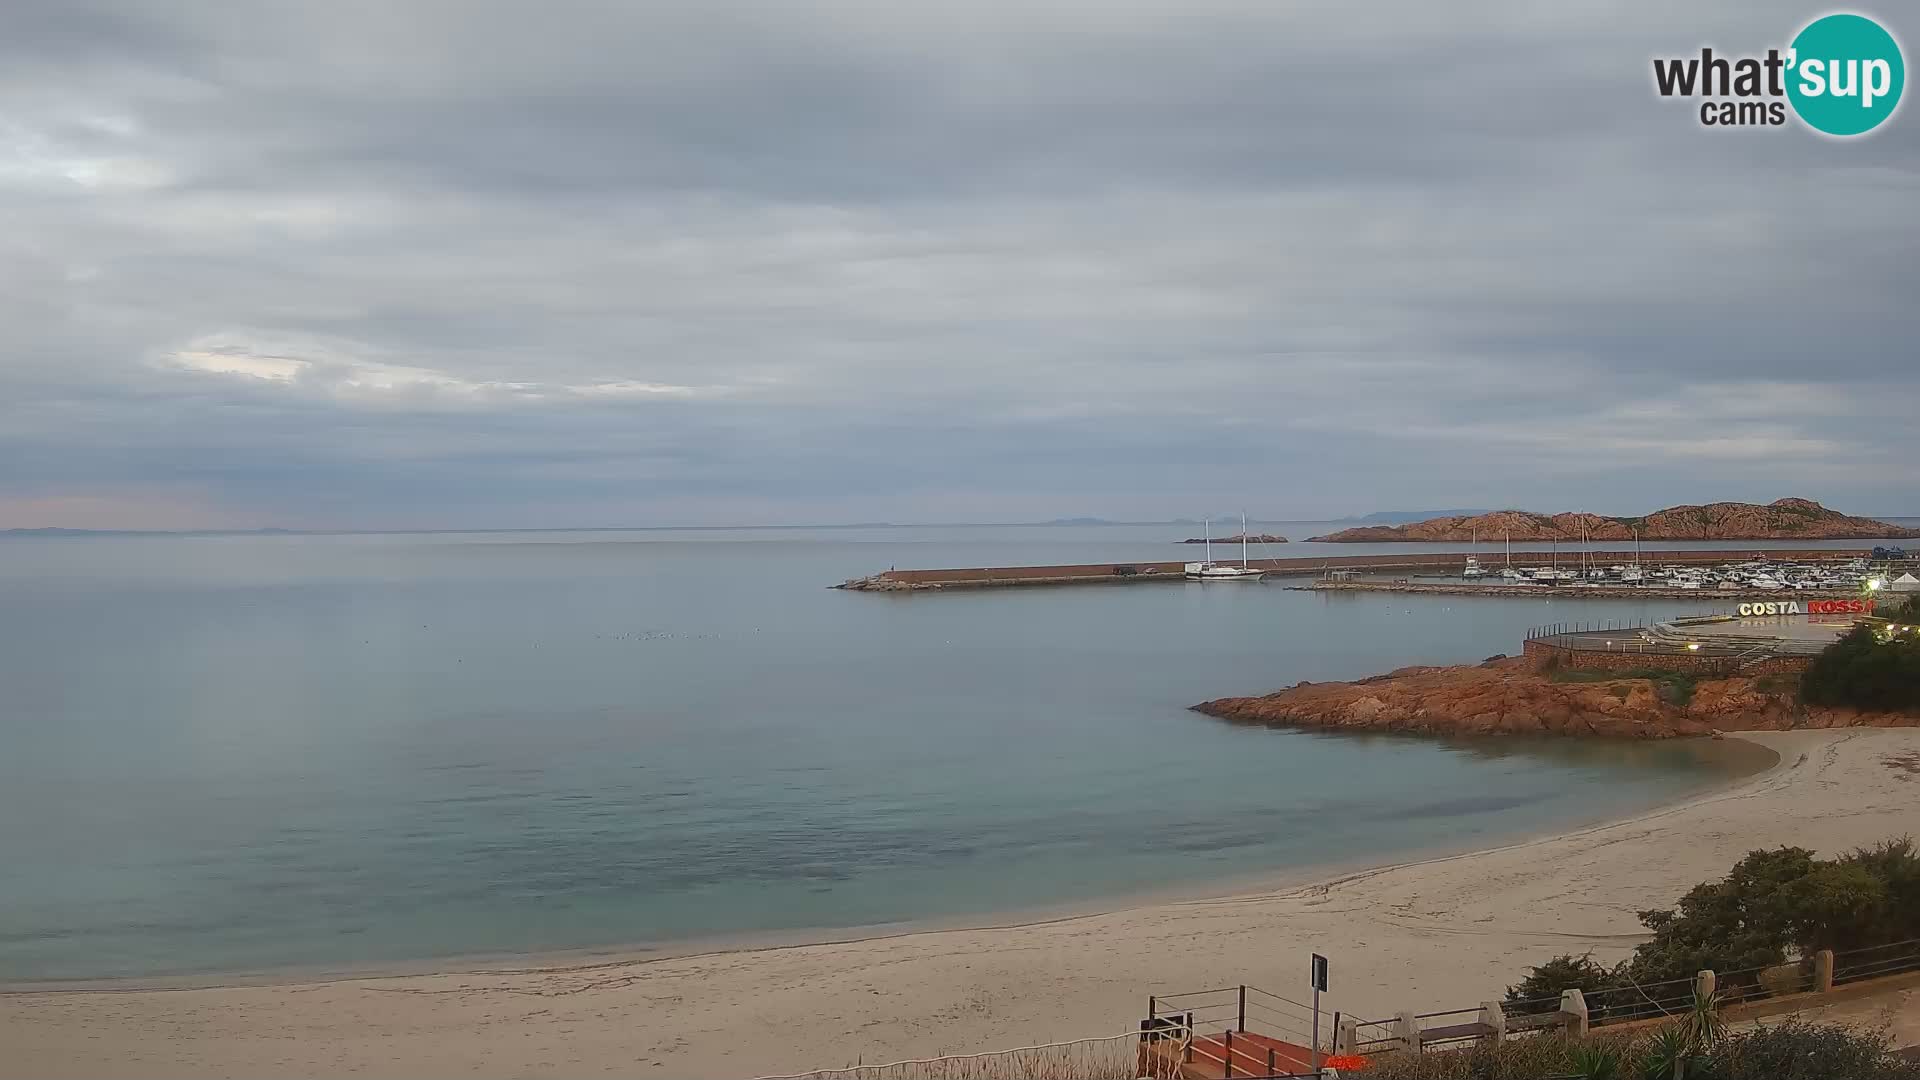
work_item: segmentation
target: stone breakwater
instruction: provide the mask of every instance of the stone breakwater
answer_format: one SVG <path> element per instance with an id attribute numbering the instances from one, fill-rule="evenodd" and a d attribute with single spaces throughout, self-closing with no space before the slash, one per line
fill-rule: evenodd
<path id="1" fill-rule="evenodd" d="M 1477 665 L 1410 667 L 1353 682 L 1303 683 L 1263 696 L 1216 699 L 1193 706 L 1193 710 L 1234 723 L 1290 728 L 1441 735 L 1548 734 L 1654 739 L 1709 735 L 1725 732 L 1818 728 L 1920 726 L 1920 716 L 1803 706 L 1794 700 L 1791 681 L 1764 676 L 1700 679 L 1684 701 L 1647 677 L 1571 682 L 1557 681 L 1524 658 L 1499 657 Z"/>

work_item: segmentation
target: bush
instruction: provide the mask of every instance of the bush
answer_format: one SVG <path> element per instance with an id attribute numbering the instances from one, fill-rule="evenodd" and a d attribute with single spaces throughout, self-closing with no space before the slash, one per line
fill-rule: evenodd
<path id="1" fill-rule="evenodd" d="M 1800 698 L 1806 704 L 1844 706 L 1880 711 L 1920 710 L 1920 633 L 1889 634 L 1885 626 L 1861 623 L 1815 657 L 1800 680 Z"/>
<path id="2" fill-rule="evenodd" d="M 1687 1080 L 1920 1080 L 1920 1064 L 1905 1062 L 1892 1054 L 1884 1037 L 1837 1027 L 1790 1022 L 1727 1036 L 1703 1052 L 1691 1049 L 1679 1027 L 1664 1027 L 1635 1040 L 1599 1036 L 1579 1043 L 1546 1036 L 1417 1055 L 1393 1054 L 1380 1056 L 1362 1075 L 1367 1080 L 1540 1080 L 1544 1077 L 1570 1076 L 1591 1080 L 1661 1080 L 1672 1076 L 1674 1062 L 1685 1059 Z"/>
<path id="3" fill-rule="evenodd" d="M 1623 682 L 1629 680 L 1646 680 L 1652 682 L 1655 696 L 1669 704 L 1684 708 L 1691 700 L 1698 684 L 1694 673 L 1654 668 L 1616 669 L 1547 669 L 1550 681 L 1584 683 Z"/>
<path id="4" fill-rule="evenodd" d="M 1897 602 L 1876 604 L 1875 615 L 1898 624 L 1907 624 L 1920 623 L 1920 594 L 1912 594 Z"/>
<path id="5" fill-rule="evenodd" d="M 1682 897 L 1675 909 L 1641 911 L 1639 920 L 1654 935 L 1621 964 L 1610 970 L 1588 956 L 1558 955 L 1532 970 L 1506 994 L 1509 1004 L 1556 996 L 1564 989 L 1581 988 L 1596 1020 L 1612 1012 L 1635 1009 L 1645 999 L 1636 987 L 1687 980 L 1704 968 L 1721 973 L 1722 987 L 1764 989 L 1750 972 L 1824 949 L 1844 951 L 1920 938 L 1920 852 L 1904 837 L 1823 861 L 1807 849 L 1787 847 L 1749 852 L 1723 879 L 1698 885 Z M 1521 1011 L 1552 1011 L 1545 1004 Z"/>
<path id="6" fill-rule="evenodd" d="M 1566 989 L 1579 989 L 1588 994 L 1618 986 L 1620 982 L 1612 970 L 1594 961 L 1589 953 L 1580 956 L 1562 955 L 1532 969 L 1521 982 L 1508 987 L 1504 1007 L 1509 1015 L 1543 1014 L 1557 1011 L 1560 994 Z"/>
<path id="7" fill-rule="evenodd" d="M 1884 1036 L 1856 1032 L 1842 1027 L 1810 1025 L 1792 1021 L 1779 1026 L 1759 1028 L 1728 1037 L 1702 1064 L 1700 1071 L 1687 1074 L 1706 1080 L 1920 1080 L 1920 1063 L 1904 1062 L 1892 1054 Z"/>

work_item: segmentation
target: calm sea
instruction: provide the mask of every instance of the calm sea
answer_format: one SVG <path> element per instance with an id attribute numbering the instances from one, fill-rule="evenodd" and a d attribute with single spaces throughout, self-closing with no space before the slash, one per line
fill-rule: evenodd
<path id="1" fill-rule="evenodd" d="M 819 529 L 337 536 L 8 537 L 0 540 L 0 973 L 4 981 L 401 966 L 444 958 L 644 945 L 957 918 L 1113 898 L 1326 864 L 1469 846 L 1638 809 L 1750 768 L 1694 746 L 1349 738 L 1233 728 L 1185 710 L 1206 698 L 1514 651 L 1529 624 L 1681 613 L 1689 604 L 1312 594 L 1269 585 L 1041 589 L 923 595 L 847 594 L 825 586 L 882 568 L 1183 558 L 1184 526 Z"/>

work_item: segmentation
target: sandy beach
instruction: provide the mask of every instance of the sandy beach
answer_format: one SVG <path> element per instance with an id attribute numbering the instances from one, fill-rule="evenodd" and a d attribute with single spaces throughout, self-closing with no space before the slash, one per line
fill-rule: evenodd
<path id="1" fill-rule="evenodd" d="M 1135 1025 L 1148 995 L 1245 982 L 1284 992 L 1303 990 L 1310 950 L 1331 956 L 1334 982 L 1326 1007 L 1367 1016 L 1470 1006 L 1497 995 L 1529 964 L 1568 950 L 1616 960 L 1641 938 L 1635 910 L 1669 905 L 1691 884 L 1722 873 L 1748 849 L 1794 843 L 1829 853 L 1920 829 L 1920 729 L 1875 729 L 1745 734 L 1782 756 L 1777 767 L 1729 788 L 1616 823 L 1469 854 L 1354 873 L 1317 884 L 999 928 L 918 933 L 846 943 L 573 966 L 202 989 L 17 992 L 0 995 L 0 1076 L 557 1076 L 596 1073 L 682 1077 L 741 1077 L 1124 1032 Z"/>

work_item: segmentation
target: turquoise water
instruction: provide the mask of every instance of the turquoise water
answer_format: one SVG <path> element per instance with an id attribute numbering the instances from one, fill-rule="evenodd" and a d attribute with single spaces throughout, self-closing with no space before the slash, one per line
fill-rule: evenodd
<path id="1" fill-rule="evenodd" d="M 1346 738 L 1230 727 L 1186 710 L 1206 698 L 1514 651 L 1529 624 L 1675 614 L 1688 603 L 1307 594 L 1266 585 L 1043 589 L 921 595 L 849 594 L 824 585 L 886 567 L 1181 558 L 1182 526 L 431 535 L 8 538 L 0 541 L 0 979 L 12 981 L 404 965 L 438 958 L 601 948 L 952 918 L 1110 898 L 1331 863 L 1482 843 L 1641 808 L 1725 778 L 1737 765 L 1688 746 Z"/>

